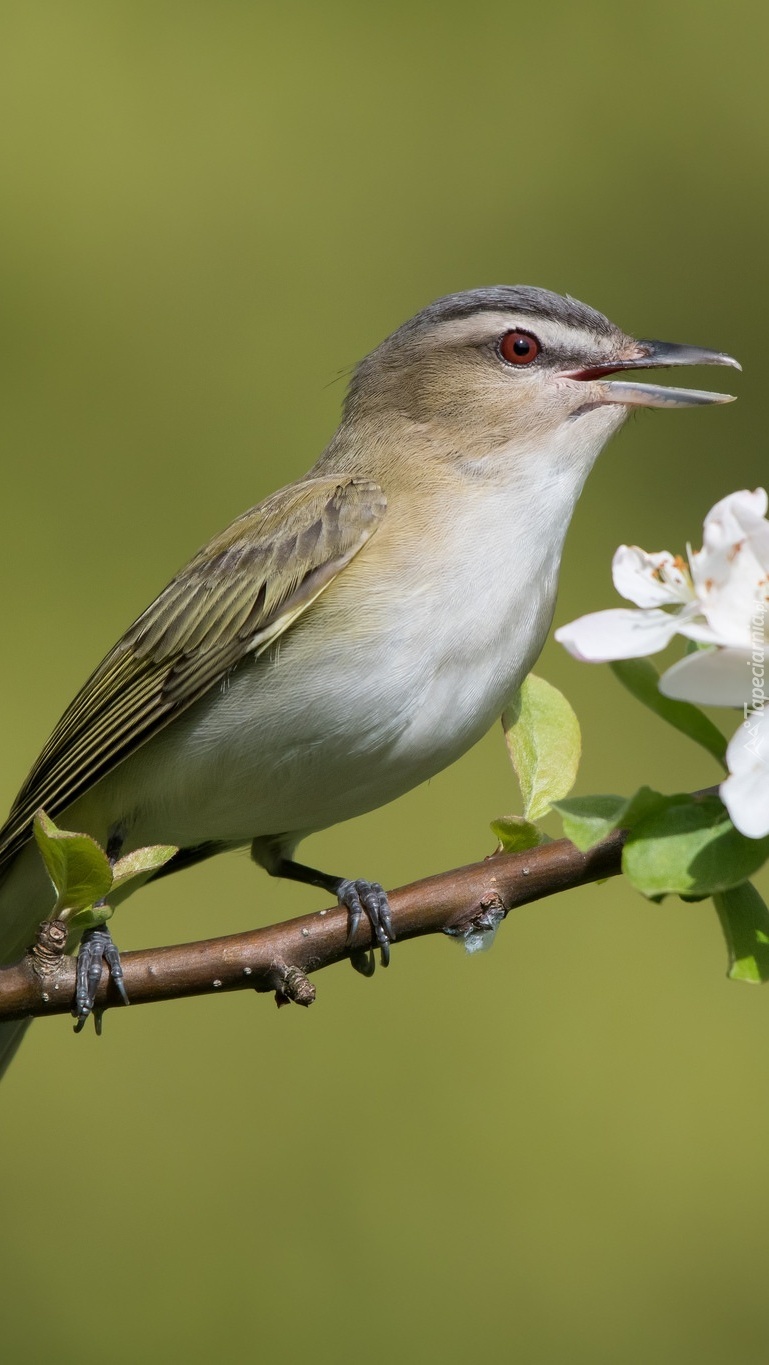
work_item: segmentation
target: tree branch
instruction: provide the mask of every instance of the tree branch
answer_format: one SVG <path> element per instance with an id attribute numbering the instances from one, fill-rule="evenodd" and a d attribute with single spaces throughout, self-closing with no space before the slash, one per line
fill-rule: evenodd
<path id="1" fill-rule="evenodd" d="M 363 921 L 351 945 L 347 943 L 348 916 L 346 910 L 336 907 L 249 932 L 192 943 L 127 953 L 122 956 L 125 985 L 132 1005 L 241 989 L 275 992 L 279 1005 L 290 1000 L 308 1006 L 316 996 L 308 975 L 371 946 L 370 927 Z M 624 832 L 616 831 L 587 853 L 581 853 L 567 840 L 559 840 L 522 853 L 493 856 L 485 861 L 433 876 L 394 891 L 388 897 L 398 941 L 436 932 L 460 937 L 489 930 L 512 909 L 558 892 L 619 874 Z M 75 988 L 75 960 L 64 955 L 66 930 L 59 920 L 42 925 L 37 942 L 20 963 L 0 968 L 0 1021 L 70 1012 Z M 97 1012 L 121 1004 L 120 997 L 104 969 L 96 1000 Z"/>

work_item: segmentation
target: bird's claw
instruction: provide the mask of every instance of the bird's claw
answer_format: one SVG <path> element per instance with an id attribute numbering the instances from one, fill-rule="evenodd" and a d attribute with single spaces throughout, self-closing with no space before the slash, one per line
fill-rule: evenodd
<path id="1" fill-rule="evenodd" d="M 338 902 L 349 911 L 349 923 L 347 946 L 351 945 L 364 914 L 369 921 L 374 939 L 379 947 L 382 967 L 388 966 L 390 959 L 390 944 L 396 937 L 386 892 L 380 884 L 361 880 L 345 880 L 341 881 L 337 889 Z M 355 950 L 351 955 L 351 961 L 356 970 L 367 976 L 373 975 L 374 965 L 373 954 L 368 950 Z"/>
<path id="2" fill-rule="evenodd" d="M 101 925 L 86 930 L 83 934 L 78 952 L 75 1000 L 72 1013 L 76 1020 L 75 1033 L 82 1030 L 90 1014 L 93 1013 L 96 1031 L 100 1036 L 103 1011 L 95 1007 L 95 998 L 101 980 L 102 962 L 106 963 L 110 975 L 124 1003 L 130 1004 L 125 987 L 119 952 L 106 925 Z"/>
<path id="3" fill-rule="evenodd" d="M 372 977 L 375 971 L 376 962 L 373 950 L 369 948 L 351 948 L 349 954 L 349 960 L 354 970 L 365 977 Z"/>

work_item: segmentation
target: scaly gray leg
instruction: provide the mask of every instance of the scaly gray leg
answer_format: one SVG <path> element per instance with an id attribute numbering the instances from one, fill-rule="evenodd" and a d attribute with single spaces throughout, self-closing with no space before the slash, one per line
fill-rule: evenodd
<path id="1" fill-rule="evenodd" d="M 101 1035 L 103 1010 L 95 1008 L 95 998 L 101 978 L 102 962 L 106 965 L 124 1004 L 128 1005 L 129 1001 L 125 987 L 119 952 L 106 925 L 89 928 L 83 934 L 78 950 L 75 1000 L 72 1013 L 76 1020 L 75 1032 L 79 1033 L 83 1028 L 89 1016 L 93 1012 L 96 1034 Z M 113 830 L 108 840 L 105 851 L 112 866 L 119 858 L 123 842 L 123 833 L 119 830 Z"/>
<path id="2" fill-rule="evenodd" d="M 268 846 L 266 841 L 255 840 L 252 849 L 253 857 L 272 875 L 319 887 L 333 894 L 349 914 L 348 946 L 352 941 L 364 913 L 369 921 L 375 940 L 379 947 L 382 967 L 388 966 L 390 959 L 390 945 L 396 938 L 386 893 L 379 883 L 358 879 L 349 879 L 331 875 L 282 856 L 274 846 Z M 352 965 L 364 975 L 371 975 L 374 969 L 373 954 L 364 950 L 357 950 L 351 956 Z"/>

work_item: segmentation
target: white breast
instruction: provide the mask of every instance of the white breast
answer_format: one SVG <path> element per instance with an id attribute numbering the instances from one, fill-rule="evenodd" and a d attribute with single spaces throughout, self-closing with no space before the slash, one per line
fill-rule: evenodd
<path id="1" fill-rule="evenodd" d="M 456 506 L 438 509 L 432 542 L 394 556 L 370 578 L 364 551 L 321 600 L 268 654 L 247 662 L 225 683 L 100 784 L 99 800 L 112 819 L 125 821 L 132 810 L 131 844 L 166 841 L 187 845 L 208 840 L 244 842 L 255 836 L 315 830 L 382 804 L 436 773 L 470 747 L 498 717 L 539 654 L 551 619 L 563 538 L 581 480 L 574 476 L 533 505 L 513 483 L 494 493 L 470 488 Z"/>

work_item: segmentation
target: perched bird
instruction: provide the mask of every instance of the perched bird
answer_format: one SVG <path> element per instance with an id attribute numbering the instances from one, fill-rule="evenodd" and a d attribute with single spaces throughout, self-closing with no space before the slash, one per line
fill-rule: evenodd
<path id="1" fill-rule="evenodd" d="M 124 634 L 67 709 L 25 783 L 0 834 L 0 962 L 19 958 L 54 902 L 51 887 L 30 833 L 32 816 L 40 806 L 66 828 L 90 833 L 114 855 L 148 844 L 178 845 L 171 869 L 247 843 L 268 873 L 309 883 L 336 895 L 356 924 L 364 912 L 386 964 L 392 932 L 385 893 L 377 883 L 328 875 L 293 861 L 303 836 L 386 803 L 444 768 L 475 743 L 501 714 L 538 657 L 552 619 L 563 541 L 578 495 L 599 452 L 633 407 L 681 407 L 730 401 L 724 395 L 606 379 L 611 373 L 661 366 L 739 364 L 725 353 L 631 338 L 593 308 L 541 288 L 502 286 L 457 293 L 434 302 L 398 329 L 357 366 L 337 433 L 310 472 L 244 514 L 200 551 Z M 110 951 L 107 931 L 96 931 L 85 947 L 90 976 Z M 11 1055 L 24 1024 L 0 1027 L 0 1064 Z M 84 1019 L 93 1004 L 86 989 L 78 1010 Z"/>

